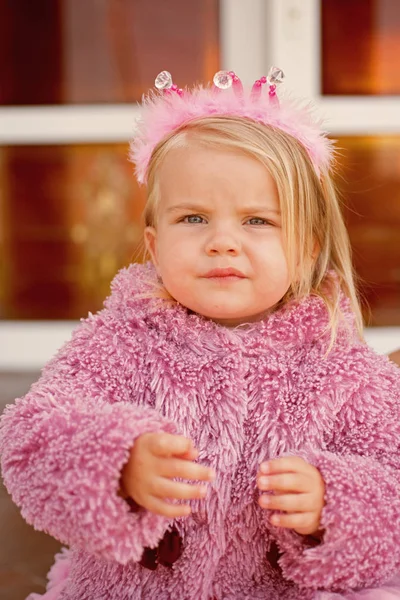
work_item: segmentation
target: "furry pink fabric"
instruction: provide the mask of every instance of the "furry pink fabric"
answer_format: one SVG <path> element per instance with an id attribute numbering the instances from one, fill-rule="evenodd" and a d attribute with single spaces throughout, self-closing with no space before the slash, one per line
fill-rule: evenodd
<path id="1" fill-rule="evenodd" d="M 1 446 L 4 481 L 26 520 L 72 547 L 45 597 L 60 600 L 212 600 L 305 600 L 329 598 L 320 594 L 334 593 L 351 599 L 351 590 L 378 587 L 400 570 L 400 369 L 386 358 L 377 355 L 343 327 L 331 353 L 324 360 L 326 312 L 321 300 L 313 297 L 280 310 L 261 322 L 237 329 L 226 329 L 181 307 L 142 297 L 155 277 L 153 267 L 134 265 L 118 273 L 104 311 L 83 321 L 69 341 L 44 370 L 41 378 L 25 397 L 6 409 L 1 426 Z M 171 569 L 160 565 L 153 572 L 138 565 L 145 546 L 156 546 L 171 523 L 144 510 L 132 514 L 117 493 L 121 469 L 137 436 L 147 431 L 176 431 L 191 438 L 200 452 L 199 462 L 213 467 L 217 475 L 205 500 L 192 502 L 192 516 L 174 521 L 183 541 L 183 553 Z M 326 483 L 326 503 L 321 521 L 326 533 L 321 544 L 269 524 L 270 513 L 259 508 L 256 475 L 260 461 L 285 454 L 301 455 L 319 468 Z M 274 546 L 282 553 L 278 562 L 273 560 Z"/>
<path id="2" fill-rule="evenodd" d="M 154 92 L 144 97 L 136 132 L 130 147 L 130 157 L 136 166 L 136 175 L 139 182 L 144 183 L 147 178 L 146 172 L 153 150 L 160 141 L 173 131 L 196 119 L 209 116 L 231 115 L 246 118 L 284 131 L 299 140 L 306 149 L 318 173 L 328 169 L 332 159 L 333 147 L 332 141 L 327 138 L 321 128 L 321 122 L 313 116 L 313 110 L 310 104 L 304 106 L 279 93 L 279 107 L 268 102 L 268 90 L 264 90 L 264 94 L 259 99 L 253 100 L 248 90 L 242 97 L 238 97 L 232 89 L 215 91 L 210 87 L 205 88 L 198 86 L 180 96 L 174 92 L 166 94 Z"/>
<path id="3" fill-rule="evenodd" d="M 65 548 L 63 548 L 60 553 L 56 554 L 56 561 L 49 572 L 48 577 L 47 593 L 45 595 L 34 593 L 30 594 L 26 600 L 58 600 L 64 587 L 70 571 L 70 551 Z"/>

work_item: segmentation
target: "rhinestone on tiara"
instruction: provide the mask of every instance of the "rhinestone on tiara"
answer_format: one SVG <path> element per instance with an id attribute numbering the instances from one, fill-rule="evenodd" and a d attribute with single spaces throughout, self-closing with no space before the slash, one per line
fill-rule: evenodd
<path id="1" fill-rule="evenodd" d="M 276 85 L 282 83 L 285 76 L 282 70 L 276 67 L 271 67 L 267 76 L 267 80 L 269 85 Z"/>
<path id="2" fill-rule="evenodd" d="M 221 70 L 223 71 L 219 71 L 214 75 L 213 82 L 216 87 L 223 90 L 227 89 L 231 87 L 233 83 L 233 77 L 232 72 Z"/>
<path id="3" fill-rule="evenodd" d="M 172 75 L 166 70 L 159 73 L 155 80 L 155 87 L 160 90 L 164 90 L 169 89 L 173 86 Z"/>

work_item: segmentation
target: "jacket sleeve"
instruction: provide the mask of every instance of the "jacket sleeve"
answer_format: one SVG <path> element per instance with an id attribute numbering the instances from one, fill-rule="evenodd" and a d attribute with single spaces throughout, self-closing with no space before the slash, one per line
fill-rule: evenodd
<path id="1" fill-rule="evenodd" d="M 2 418 L 0 444 L 4 482 L 27 522 L 57 538 L 63 543 L 124 564 L 131 560 L 140 560 L 144 547 L 157 545 L 169 523 L 167 519 L 142 509 L 135 513 L 130 512 L 128 504 L 118 495 L 121 470 L 137 437 L 145 432 L 166 431 L 174 433 L 175 427 L 149 406 L 150 392 L 145 374 L 146 360 L 139 338 L 121 333 L 122 328 L 108 310 L 104 310 L 81 324 L 71 339 L 44 370 L 42 376 L 25 397 L 8 406 Z"/>
<path id="2" fill-rule="evenodd" d="M 274 528 L 274 535 L 283 554 L 280 561 L 284 576 L 307 588 L 340 591 L 367 587 L 385 581 L 400 568 L 400 370 L 385 357 L 377 355 L 366 346 L 361 345 L 327 362 L 325 374 L 321 373 L 313 389 L 319 400 L 338 413 L 324 449 L 309 448 L 297 454 L 318 468 L 325 482 L 326 493 L 321 525 L 325 532 L 321 544 L 307 543 L 307 539 L 289 530 Z"/>

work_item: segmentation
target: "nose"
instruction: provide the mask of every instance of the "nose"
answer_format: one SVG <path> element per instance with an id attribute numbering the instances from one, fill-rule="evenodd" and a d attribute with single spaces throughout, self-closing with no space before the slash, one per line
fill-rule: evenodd
<path id="1" fill-rule="evenodd" d="M 209 238 L 206 243 L 206 251 L 207 255 L 223 255 L 225 254 L 235 256 L 240 253 L 241 245 L 237 235 L 225 228 L 223 229 L 216 229 L 210 233 Z"/>

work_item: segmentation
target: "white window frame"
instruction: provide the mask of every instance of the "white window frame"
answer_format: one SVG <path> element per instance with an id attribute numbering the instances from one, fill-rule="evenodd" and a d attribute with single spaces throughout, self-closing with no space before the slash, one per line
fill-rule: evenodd
<path id="1" fill-rule="evenodd" d="M 400 134 L 400 96 L 389 96 L 322 96 L 321 92 L 320 9 L 322 0 L 267 0 L 268 8 L 268 29 L 270 37 L 269 52 L 270 61 L 285 71 L 287 86 L 298 97 L 311 98 L 325 121 L 327 129 L 333 134 L 348 135 Z"/>
<path id="2" fill-rule="evenodd" d="M 113 143 L 126 142 L 133 136 L 135 121 L 139 114 L 139 104 L 97 104 L 87 105 L 17 107 L 0 107 L 0 145 L 94 143 Z M 264 41 L 266 6 L 265 0 L 220 0 L 221 23 L 220 27 L 221 43 L 221 67 L 239 72 L 245 84 L 253 82 L 267 70 Z"/>
<path id="3" fill-rule="evenodd" d="M 319 29 L 321 0 L 220 0 L 221 68 L 237 72 L 244 83 L 249 85 L 268 72 L 270 65 L 279 66 L 285 72 L 287 85 L 297 96 L 313 99 L 325 119 L 329 131 L 339 134 L 369 134 L 400 133 L 400 98 L 322 97 L 319 88 L 320 74 Z M 23 107 L 0 107 L 0 145 L 91 143 L 126 143 L 134 134 L 134 124 L 139 112 L 139 105 L 119 104 L 91 105 Z M 0 321 L 0 370 L 39 370 L 53 354 L 69 337 L 76 323 L 67 321 L 46 322 Z M 366 331 L 367 339 L 378 352 L 386 352 L 397 347 L 400 336 L 400 328 L 380 328 Z"/>

